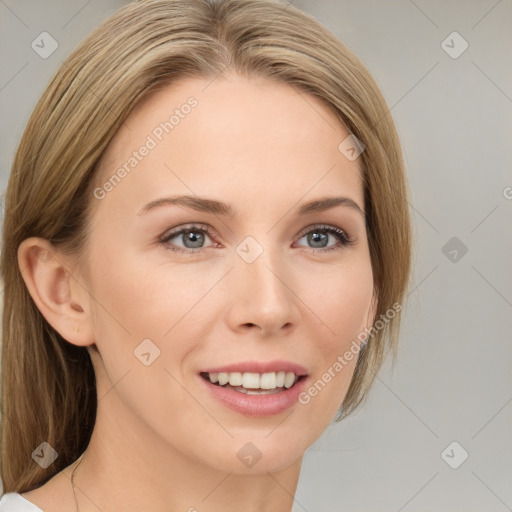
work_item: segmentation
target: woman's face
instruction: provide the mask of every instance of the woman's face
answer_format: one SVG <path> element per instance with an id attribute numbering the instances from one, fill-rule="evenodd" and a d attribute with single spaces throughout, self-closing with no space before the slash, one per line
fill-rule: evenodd
<path id="1" fill-rule="evenodd" d="M 160 90 L 136 106 L 109 146 L 102 161 L 92 202 L 92 224 L 83 283 L 90 296 L 88 309 L 96 346 L 101 357 L 93 356 L 100 397 L 108 391 L 109 399 L 99 399 L 99 410 L 121 418 L 127 432 L 133 428 L 201 463 L 227 471 L 276 471 L 297 461 L 328 425 L 344 400 L 357 358 L 345 362 L 341 371 L 336 364 L 372 318 L 373 279 L 363 214 L 348 201 L 299 213 L 300 209 L 314 200 L 345 197 L 364 210 L 363 190 L 358 159 L 348 158 L 337 147 L 350 134 L 319 100 L 284 83 L 231 75 L 215 79 L 188 78 Z M 308 375 L 297 384 L 304 393 L 319 380 L 317 395 L 298 401 L 296 396 L 284 409 L 276 407 L 277 393 L 264 397 L 223 390 L 243 405 L 237 410 L 218 398 L 217 390 L 200 375 L 205 370 L 251 361 L 266 363 L 277 360 L 302 366 Z M 242 457 L 256 448 L 263 457 L 251 470 Z M 190 197 L 179 205 L 165 201 L 178 196 Z M 270 409 L 252 405 L 269 399 Z M 227 204 L 233 213 L 227 215 L 220 203 Z M 343 235 L 353 241 L 345 246 Z"/>

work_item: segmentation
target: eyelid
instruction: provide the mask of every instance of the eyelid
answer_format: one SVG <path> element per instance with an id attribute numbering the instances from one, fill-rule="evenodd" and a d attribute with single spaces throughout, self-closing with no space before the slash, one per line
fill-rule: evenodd
<path id="1" fill-rule="evenodd" d="M 335 250 L 340 250 L 357 242 L 347 231 L 334 225 L 317 223 L 307 226 L 302 230 L 295 237 L 298 241 L 306 235 L 315 230 L 326 231 L 336 238 L 338 238 L 338 244 L 324 248 L 308 248 L 314 252 L 324 253 Z M 215 230 L 206 224 L 198 222 L 191 222 L 174 228 L 165 232 L 159 239 L 159 242 L 164 245 L 165 249 L 176 252 L 197 254 L 205 250 L 213 248 L 214 247 L 204 247 L 195 249 L 170 247 L 167 245 L 169 240 L 184 233 L 184 231 L 191 230 L 203 231 L 211 238 L 217 238 L 218 236 Z M 304 250 L 308 247 L 301 246 Z"/>
<path id="2" fill-rule="evenodd" d="M 298 237 L 300 238 L 312 231 L 317 230 L 331 230 L 333 229 L 338 230 L 344 233 L 347 237 L 348 238 L 350 238 L 346 230 L 345 230 L 334 225 L 328 224 L 317 223 L 308 226 L 301 230 L 297 236 Z"/>
<path id="3" fill-rule="evenodd" d="M 323 253 L 333 250 L 339 250 L 352 245 L 357 241 L 346 230 L 337 226 L 329 224 L 313 224 L 303 229 L 297 237 L 299 239 L 316 230 L 326 232 L 337 238 L 339 243 L 337 245 L 324 248 L 309 248 L 313 251 Z"/>
<path id="4" fill-rule="evenodd" d="M 215 234 L 215 231 L 208 225 L 203 223 L 197 222 L 191 222 L 183 225 L 177 226 L 166 231 L 160 238 L 160 240 L 164 239 L 168 239 L 170 237 L 174 236 L 182 231 L 189 229 L 193 229 L 202 230 L 209 234 Z"/>
<path id="5" fill-rule="evenodd" d="M 185 231 L 190 230 L 204 231 L 209 238 L 217 238 L 216 231 L 208 225 L 200 222 L 190 222 L 171 229 L 165 232 L 158 240 L 159 244 L 163 246 L 165 250 L 171 250 L 169 251 L 185 254 L 198 254 L 208 249 L 215 248 L 213 247 L 206 247 L 195 249 L 173 247 L 169 246 L 169 240 L 181 234 Z"/>

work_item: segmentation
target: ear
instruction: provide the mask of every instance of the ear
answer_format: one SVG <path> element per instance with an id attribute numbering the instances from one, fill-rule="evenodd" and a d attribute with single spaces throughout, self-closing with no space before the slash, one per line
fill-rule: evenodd
<path id="1" fill-rule="evenodd" d="M 83 346 L 94 344 L 94 338 L 90 319 L 89 296 L 84 286 L 77 281 L 73 275 L 70 261 L 46 239 L 37 237 L 31 237 L 24 240 L 18 248 L 18 264 L 28 290 L 38 309 L 52 327 L 66 340 L 74 345 Z"/>

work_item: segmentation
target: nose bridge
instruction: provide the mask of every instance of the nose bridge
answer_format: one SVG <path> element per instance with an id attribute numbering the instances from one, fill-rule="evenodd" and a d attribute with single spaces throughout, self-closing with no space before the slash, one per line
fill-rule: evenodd
<path id="1" fill-rule="evenodd" d="M 235 320 L 238 325 L 250 323 L 257 325 L 265 331 L 272 331 L 280 328 L 289 323 L 295 322 L 297 318 L 297 311 L 294 296 L 292 292 L 293 286 L 289 281 L 290 272 L 288 272 L 284 254 L 277 247 L 271 247 L 269 241 L 272 236 L 268 236 L 263 243 L 258 241 L 252 237 L 248 237 L 237 247 L 234 272 L 235 290 L 233 297 L 233 306 L 235 313 Z"/>

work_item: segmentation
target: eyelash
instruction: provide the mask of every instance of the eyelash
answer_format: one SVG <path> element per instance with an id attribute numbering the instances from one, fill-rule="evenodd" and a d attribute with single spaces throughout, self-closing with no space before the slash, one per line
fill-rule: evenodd
<path id="1" fill-rule="evenodd" d="M 308 230 L 299 234 L 299 239 L 312 232 L 317 231 L 323 231 L 332 234 L 338 239 L 340 243 L 334 246 L 321 249 L 310 248 L 315 252 L 324 253 L 332 251 L 338 251 L 355 243 L 355 240 L 350 237 L 346 232 L 336 227 L 327 225 L 318 225 L 318 224 L 307 228 Z M 195 224 L 184 227 L 170 233 L 160 240 L 161 243 L 166 250 L 183 253 L 198 253 L 202 248 L 193 249 L 185 248 L 177 248 L 168 245 L 168 241 L 188 231 L 196 231 L 206 233 L 210 238 L 214 238 L 214 233 L 209 226 L 202 224 Z"/>

